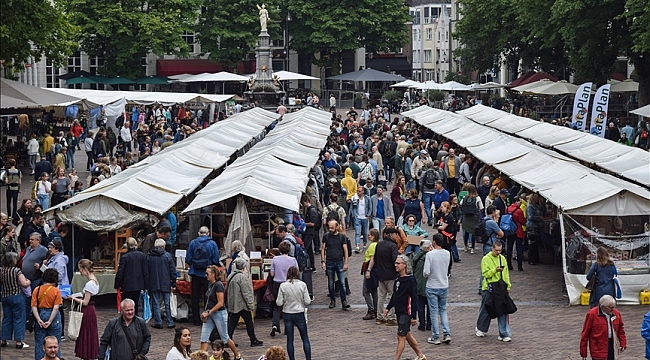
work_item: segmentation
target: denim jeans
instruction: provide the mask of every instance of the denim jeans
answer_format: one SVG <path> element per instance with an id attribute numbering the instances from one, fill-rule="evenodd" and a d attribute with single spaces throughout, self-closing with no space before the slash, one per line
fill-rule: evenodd
<path id="1" fill-rule="evenodd" d="M 287 337 L 287 352 L 290 360 L 295 360 L 294 339 L 294 325 L 297 327 L 301 337 L 306 360 L 311 360 L 311 347 L 307 330 L 307 323 L 304 312 L 302 313 L 284 313 L 285 333 Z"/>
<path id="2" fill-rule="evenodd" d="M 372 220 L 373 228 L 377 229 L 379 232 L 379 237 L 380 235 L 379 241 L 383 240 L 383 234 L 382 236 L 383 231 L 382 231 L 385 226 L 385 219 L 380 219 L 376 217 L 375 216 Z"/>
<path id="3" fill-rule="evenodd" d="M 471 249 L 473 249 L 475 248 L 475 239 L 472 232 L 467 231 L 463 231 L 464 245 L 467 249 L 469 244 Z"/>
<path id="4" fill-rule="evenodd" d="M 7 213 L 9 217 L 14 217 L 14 214 L 18 211 L 17 204 L 19 194 L 19 190 L 6 190 L 7 208 Z M 13 204 L 13 209 L 12 207 Z"/>
<path id="5" fill-rule="evenodd" d="M 33 155 L 28 155 L 28 164 L 31 171 L 34 171 L 36 162 L 37 162 L 39 154 L 35 154 Z"/>
<path id="6" fill-rule="evenodd" d="M 49 204 L 50 196 L 47 194 L 37 194 L 38 203 L 41 205 L 42 205 L 43 209 L 44 210 L 49 208 Z"/>
<path id="7" fill-rule="evenodd" d="M 363 296 L 369 311 L 376 311 L 377 309 L 377 301 L 378 295 L 377 288 L 371 291 L 368 290 L 367 287 L 369 280 L 364 277 L 362 285 L 362 294 Z"/>
<path id="8" fill-rule="evenodd" d="M 342 261 L 333 263 L 331 262 L 326 262 L 326 268 L 328 279 L 328 285 L 329 295 L 331 300 L 335 300 L 336 295 L 335 292 L 335 275 L 339 278 L 339 290 L 341 301 L 346 301 L 346 294 L 345 281 L 342 280 L 345 279 L 345 273 L 343 269 L 344 262 Z"/>
<path id="9" fill-rule="evenodd" d="M 452 245 L 451 246 L 451 253 L 454 261 L 455 260 L 460 260 L 460 259 L 457 246 L 458 245 L 454 244 Z"/>
<path id="10" fill-rule="evenodd" d="M 434 194 L 432 193 L 428 193 L 424 192 L 422 195 L 422 199 L 424 203 L 425 212 L 427 217 L 427 221 L 433 221 L 431 208 Z"/>
<path id="11" fill-rule="evenodd" d="M 152 305 L 152 309 L 154 321 L 154 325 L 162 325 L 161 313 L 161 309 L 160 307 L 161 303 L 160 298 L 162 297 L 164 304 L 166 313 L 167 325 L 168 327 L 174 325 L 171 314 L 170 301 L 170 294 L 171 293 L 167 292 L 156 291 L 151 293 Z"/>
<path id="12" fill-rule="evenodd" d="M 354 219 L 355 238 L 355 242 L 356 246 L 360 246 L 360 238 L 363 234 L 364 244 L 366 244 L 368 240 L 368 220 L 367 218 L 363 219 L 360 219 L 356 217 Z"/>
<path id="13" fill-rule="evenodd" d="M 24 299 L 25 297 L 21 292 L 20 294 L 9 296 L 2 299 L 3 316 L 2 323 L 2 332 L 1 339 L 4 341 L 11 340 L 13 334 L 13 340 L 20 342 L 24 340 L 26 319 L 26 311 Z"/>
<path id="14" fill-rule="evenodd" d="M 484 291 L 482 295 L 482 301 L 480 306 L 479 315 L 477 321 L 477 329 L 485 333 L 488 332 L 491 321 L 490 315 L 485 308 L 485 304 L 490 294 L 488 291 Z M 511 331 L 507 319 L 507 315 L 502 315 L 497 318 L 499 331 L 499 335 L 502 337 L 511 337 Z"/>
<path id="15" fill-rule="evenodd" d="M 221 339 L 224 344 L 227 344 L 229 340 L 228 329 L 228 314 L 227 310 L 223 309 L 224 310 L 217 311 L 210 315 L 205 323 L 202 324 L 201 335 L 201 343 L 208 343 L 209 341 L 210 335 L 214 328 L 216 327 Z"/>
<path id="16" fill-rule="evenodd" d="M 34 338 L 35 360 L 41 360 L 44 356 L 44 351 L 42 345 L 46 336 L 53 336 L 57 338 L 59 345 L 59 350 L 57 356 L 61 358 L 61 352 L 60 348 L 63 326 L 61 321 L 60 312 L 57 313 L 52 323 L 46 328 L 41 328 L 37 322 L 35 325 L 34 334 Z M 40 309 L 39 313 L 41 320 L 45 322 L 48 321 L 53 310 L 51 309 Z"/>
<path id="17" fill-rule="evenodd" d="M 440 288 L 436 289 L 430 288 L 426 288 L 427 297 L 430 310 L 431 323 L 432 327 L 432 337 L 437 340 L 440 336 L 439 329 L 439 315 L 442 326 L 443 335 L 450 335 L 450 331 L 446 308 L 447 302 L 448 288 Z"/>

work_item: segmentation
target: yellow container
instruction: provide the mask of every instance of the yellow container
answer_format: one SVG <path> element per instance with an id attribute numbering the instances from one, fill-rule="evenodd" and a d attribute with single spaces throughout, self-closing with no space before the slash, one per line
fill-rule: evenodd
<path id="1" fill-rule="evenodd" d="M 590 291 L 586 290 L 582 292 L 580 298 L 580 304 L 583 306 L 587 306 L 589 305 L 590 295 Z"/>
<path id="2" fill-rule="evenodd" d="M 650 291 L 646 290 L 642 290 L 639 295 L 641 305 L 650 305 Z"/>

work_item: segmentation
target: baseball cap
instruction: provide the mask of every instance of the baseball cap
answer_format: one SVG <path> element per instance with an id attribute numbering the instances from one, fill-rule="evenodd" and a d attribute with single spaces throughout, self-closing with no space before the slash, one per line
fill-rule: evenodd
<path id="1" fill-rule="evenodd" d="M 419 152 L 422 154 L 428 154 L 427 150 L 424 149 Z"/>
<path id="2" fill-rule="evenodd" d="M 508 190 L 506 189 L 501 189 L 500 192 L 500 194 L 509 195 L 510 195 Z"/>
<path id="3" fill-rule="evenodd" d="M 398 233 L 400 232 L 396 229 L 398 228 L 385 228 L 384 233 L 385 235 L 389 235 L 394 233 Z"/>
<path id="4" fill-rule="evenodd" d="M 61 240 L 56 239 L 52 241 L 48 244 L 48 247 L 53 247 L 60 251 L 63 249 L 63 245 L 61 241 Z"/>

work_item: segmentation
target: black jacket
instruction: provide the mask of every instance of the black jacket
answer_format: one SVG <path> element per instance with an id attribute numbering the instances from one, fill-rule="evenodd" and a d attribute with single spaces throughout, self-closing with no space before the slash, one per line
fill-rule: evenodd
<path id="1" fill-rule="evenodd" d="M 110 360 L 133 360 L 135 357 L 131 350 L 131 346 L 126 338 L 121 325 L 123 323 L 122 316 L 110 320 L 105 329 L 100 339 L 99 355 L 98 359 L 104 359 L 109 345 L 111 349 L 110 354 Z M 147 325 L 142 318 L 135 316 L 127 329 L 131 332 L 133 343 L 139 355 L 146 355 L 149 351 L 151 340 L 151 335 Z"/>
<path id="2" fill-rule="evenodd" d="M 394 307 L 396 315 L 402 315 L 406 314 L 411 316 L 412 319 L 417 319 L 417 314 L 418 304 L 417 283 L 415 277 L 409 274 L 403 277 L 398 277 L 395 281 L 393 287 L 393 293 L 387 307 L 388 310 Z M 410 299 L 410 315 L 409 313 L 409 297 Z"/>
<path id="3" fill-rule="evenodd" d="M 375 250 L 373 271 L 376 275 L 378 281 L 394 280 L 397 276 L 394 263 L 398 255 L 398 246 L 394 241 L 385 238 L 384 240 L 377 243 Z"/>
<path id="4" fill-rule="evenodd" d="M 48 237 L 43 227 L 39 225 L 34 225 L 33 221 L 28 223 L 21 232 L 19 240 L 21 244 L 26 243 L 30 235 L 35 232 L 39 233 L 41 236 L 41 245 L 48 247 Z"/>
<path id="5" fill-rule="evenodd" d="M 120 257 L 118 269 L 115 279 L 114 288 L 119 289 L 123 292 L 146 290 L 147 288 L 145 280 L 146 256 L 139 251 L 131 249 Z"/>
<path id="6" fill-rule="evenodd" d="M 153 292 L 159 291 L 167 293 L 171 293 L 171 287 L 175 287 L 176 279 L 176 272 L 174 260 L 171 255 L 163 249 L 159 248 L 155 248 L 148 253 L 147 260 L 147 266 L 145 267 L 144 278 L 148 291 Z"/>

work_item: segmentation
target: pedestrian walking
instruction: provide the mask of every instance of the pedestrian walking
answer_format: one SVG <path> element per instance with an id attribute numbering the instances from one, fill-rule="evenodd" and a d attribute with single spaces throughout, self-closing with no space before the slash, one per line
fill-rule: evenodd
<path id="1" fill-rule="evenodd" d="M 586 314 L 580 341 L 580 355 L 583 359 L 587 359 L 587 351 L 588 347 L 592 359 L 616 360 L 619 356 L 627 347 L 627 343 L 622 316 L 616 308 L 616 299 L 610 295 L 603 295 L 599 300 L 599 306 L 590 309 Z"/>
<path id="2" fill-rule="evenodd" d="M 283 316 L 285 327 L 285 334 L 287 337 L 287 349 L 289 360 L 295 360 L 294 349 L 294 326 L 297 327 L 301 337 L 306 360 L 311 360 L 311 347 L 307 329 L 307 323 L 306 310 L 311 301 L 306 284 L 299 280 L 300 274 L 297 267 L 291 266 L 287 273 L 287 280 L 280 285 L 276 302 L 279 306 L 283 306 Z"/>
<path id="3" fill-rule="evenodd" d="M 411 271 L 409 258 L 403 254 L 398 256 L 394 263 L 394 266 L 398 274 L 398 278 L 394 282 L 393 292 L 390 300 L 386 308 L 383 313 L 385 319 L 391 309 L 395 308 L 395 314 L 397 318 L 398 328 L 397 334 L 398 342 L 394 360 L 399 360 L 404 350 L 406 341 L 415 352 L 417 356 L 416 360 L 426 360 L 426 356 L 421 351 L 416 340 L 410 332 L 410 327 L 417 324 L 417 312 L 411 309 L 418 309 L 417 282 Z"/>

